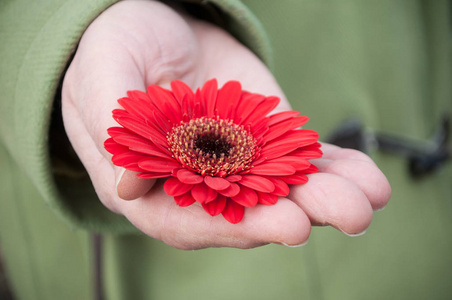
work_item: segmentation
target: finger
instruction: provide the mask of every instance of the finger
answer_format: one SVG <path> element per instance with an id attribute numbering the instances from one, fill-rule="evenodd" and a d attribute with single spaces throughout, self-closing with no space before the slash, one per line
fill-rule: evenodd
<path id="1" fill-rule="evenodd" d="M 156 181 L 155 179 L 144 179 L 137 177 L 137 172 L 130 171 L 123 168 L 117 168 L 116 174 L 117 173 L 116 177 L 117 179 L 116 190 L 117 194 L 121 199 L 126 200 L 134 200 L 146 194 L 152 188 Z"/>
<path id="2" fill-rule="evenodd" d="M 318 167 L 320 172 L 334 174 L 344 178 L 350 181 L 360 188 L 367 198 L 372 206 L 373 210 L 380 210 L 384 208 L 388 202 L 391 194 L 391 188 L 388 181 L 381 171 L 376 166 L 376 165 L 365 160 L 341 159 L 320 159 L 312 160 L 311 162 Z"/>
<path id="3" fill-rule="evenodd" d="M 97 159 L 98 164 L 90 164 L 87 168 L 99 197 L 106 206 L 111 210 L 126 216 L 135 226 L 146 234 L 154 238 L 159 239 L 174 247 L 182 249 L 197 249 L 211 247 L 234 247 L 246 249 L 256 247 L 270 243 L 274 243 L 295 246 L 305 244 L 310 234 L 311 224 L 307 215 L 292 201 L 282 198 L 273 206 L 267 206 L 261 205 L 247 209 L 244 218 L 239 224 L 232 224 L 226 221 L 221 215 L 213 217 L 207 214 L 201 206 L 195 204 L 188 207 L 178 207 L 173 198 L 163 192 L 162 183 L 158 181 L 148 193 L 134 201 L 123 201 L 117 196 L 114 187 L 114 173 L 113 168 L 105 159 Z M 102 157 L 99 152 L 98 158 Z"/>
<path id="4" fill-rule="evenodd" d="M 391 195 L 391 188 L 387 179 L 370 157 L 364 153 L 358 150 L 343 148 L 333 145 L 325 143 L 322 143 L 323 156 L 321 160 L 312 160 L 313 163 L 322 169 L 322 172 L 329 172 L 347 178 L 359 186 L 367 196 L 374 210 L 379 210 L 383 209 L 389 200 Z M 332 161 L 331 163 L 327 163 L 328 159 Z M 322 160 L 326 158 L 326 162 Z"/>
<path id="5" fill-rule="evenodd" d="M 333 174 L 323 173 L 309 174 L 309 183 L 302 185 L 297 185 L 292 187 L 288 198 L 295 202 L 307 215 L 314 225 L 330 225 L 349 235 L 355 235 L 364 232 L 371 222 L 373 213 L 372 208 L 367 198 L 360 188 L 345 178 Z"/>
<path id="6" fill-rule="evenodd" d="M 121 211 L 135 226 L 148 235 L 162 241 L 171 246 L 182 249 L 197 249 L 211 247 L 235 247 L 245 249 L 259 246 L 270 243 L 275 243 L 289 245 L 300 245 L 305 243 L 309 237 L 311 225 L 308 217 L 294 202 L 282 198 L 275 206 L 266 206 L 262 205 L 251 208 L 247 208 L 243 220 L 237 224 L 232 224 L 228 222 L 220 215 L 213 217 L 207 214 L 201 206 L 195 204 L 188 207 L 178 207 L 172 198 L 164 193 L 159 182 L 156 187 L 144 197 L 134 201 L 120 203 Z"/>
<path id="7" fill-rule="evenodd" d="M 367 162 L 376 165 L 373 161 L 369 156 L 362 152 L 354 149 L 344 148 L 342 148 L 338 146 L 326 143 L 320 143 L 322 144 L 321 149 L 323 153 L 323 158 L 334 160 L 337 159 L 343 159 L 358 160 Z"/>

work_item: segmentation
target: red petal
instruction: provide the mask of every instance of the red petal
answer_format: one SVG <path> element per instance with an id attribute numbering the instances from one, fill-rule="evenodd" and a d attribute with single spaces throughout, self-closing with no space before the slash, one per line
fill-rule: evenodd
<path id="1" fill-rule="evenodd" d="M 298 149 L 294 151 L 289 154 L 291 156 L 295 156 L 301 158 L 309 159 L 316 158 L 321 158 L 323 154 L 321 150 L 319 149 L 321 145 L 320 143 L 316 143 L 312 145 L 311 145 Z"/>
<path id="2" fill-rule="evenodd" d="M 189 206 L 195 202 L 195 200 L 191 195 L 191 193 L 186 193 L 186 194 L 179 196 L 174 197 L 175 203 L 182 207 L 184 207 Z"/>
<path id="3" fill-rule="evenodd" d="M 238 124 L 243 124 L 242 121 L 246 119 L 248 116 L 254 112 L 256 108 L 265 98 L 263 95 L 256 94 L 244 92 L 242 95 L 241 100 L 237 106 L 234 121 Z"/>
<path id="4" fill-rule="evenodd" d="M 204 179 L 204 183 L 205 181 L 206 185 L 215 190 L 223 190 L 229 187 L 230 186 L 230 182 L 224 178 L 218 177 L 205 176 Z"/>
<path id="5" fill-rule="evenodd" d="M 140 168 L 139 167 L 137 163 L 129 163 L 131 164 L 127 164 L 123 165 L 124 168 L 131 171 L 138 172 L 144 172 L 144 170 Z M 165 177 L 167 177 L 166 175 Z"/>
<path id="6" fill-rule="evenodd" d="M 297 147 L 302 147 L 310 145 L 316 143 L 319 137 L 318 133 L 316 131 L 305 129 L 298 130 L 293 130 L 288 132 L 282 136 L 272 141 L 265 146 L 269 148 L 276 147 L 283 143 L 284 144 L 295 144 L 299 146 Z"/>
<path id="7" fill-rule="evenodd" d="M 288 185 L 282 180 L 278 178 L 270 177 L 267 178 L 272 181 L 275 186 L 275 190 L 271 193 L 278 196 L 282 196 L 284 197 L 288 195 L 290 191 Z"/>
<path id="8" fill-rule="evenodd" d="M 175 169 L 180 167 L 180 163 L 172 159 L 171 160 L 160 158 L 154 157 L 156 158 L 145 158 L 139 161 L 138 165 L 141 168 L 148 171 L 159 173 L 167 172 L 171 172 Z"/>
<path id="9" fill-rule="evenodd" d="M 213 117 L 214 115 L 215 107 L 217 96 L 217 82 L 216 78 L 211 80 L 207 81 L 202 88 L 201 91 L 202 96 L 203 96 L 206 109 L 206 113 L 207 117 Z"/>
<path id="10" fill-rule="evenodd" d="M 276 146 L 274 144 L 273 146 L 268 148 L 264 146 L 261 152 L 259 161 L 268 160 L 280 157 L 285 155 L 295 150 L 300 147 L 296 144 L 286 143 L 281 143 Z"/>
<path id="11" fill-rule="evenodd" d="M 165 153 L 164 154 L 161 148 L 155 147 L 155 150 L 149 147 L 141 146 L 132 146 L 134 147 L 130 147 L 130 150 L 141 153 L 170 160 L 172 157 Z"/>
<path id="12" fill-rule="evenodd" d="M 137 176 L 144 179 L 148 179 L 163 178 L 169 177 L 172 175 L 169 173 L 157 173 L 145 172 L 147 173 L 143 173 L 137 174 Z M 142 169 L 141 172 L 143 171 Z"/>
<path id="13" fill-rule="evenodd" d="M 295 118 L 286 120 L 279 123 L 275 125 L 270 127 L 269 130 L 264 137 L 267 142 L 271 141 L 272 140 L 281 136 L 290 130 L 297 128 L 303 125 L 309 120 L 308 118 L 304 116 L 300 116 Z"/>
<path id="14" fill-rule="evenodd" d="M 126 97 L 119 99 L 118 102 L 124 109 L 132 115 L 139 118 L 144 120 L 153 118 L 152 117 L 152 109 L 150 109 L 150 107 L 149 102 L 146 102 L 142 100 L 133 100 L 127 97 Z"/>
<path id="15" fill-rule="evenodd" d="M 183 82 L 181 81 L 176 80 L 171 82 L 171 88 L 175 97 L 178 102 L 182 105 L 185 96 L 192 99 L 194 96 L 194 94 L 191 88 Z"/>
<path id="16" fill-rule="evenodd" d="M 123 146 L 117 143 L 111 138 L 108 139 L 104 141 L 104 147 L 109 153 L 114 154 L 118 154 L 129 151 L 128 147 Z"/>
<path id="17" fill-rule="evenodd" d="M 228 81 L 218 92 L 216 107 L 216 112 L 221 118 L 226 119 L 231 119 L 232 116 L 230 116 L 232 107 L 235 110 L 242 94 L 241 85 L 238 81 Z"/>
<path id="18" fill-rule="evenodd" d="M 265 100 L 261 102 L 251 114 L 246 119 L 241 122 L 241 124 L 248 124 L 246 123 L 252 124 L 256 123 L 258 120 L 264 117 L 269 113 L 279 104 L 280 100 L 278 97 L 271 96 L 266 98 L 265 99 Z"/>
<path id="19" fill-rule="evenodd" d="M 257 191 L 268 193 L 273 192 L 275 188 L 273 183 L 269 180 L 265 178 L 260 176 L 250 175 L 243 175 L 242 178 L 239 183 L 242 185 Z"/>
<path id="20" fill-rule="evenodd" d="M 191 118 L 198 118 L 204 116 L 205 113 L 204 108 L 203 98 L 202 97 L 201 92 L 198 88 L 195 93 L 194 100 L 194 104 L 192 105 L 193 117 Z"/>
<path id="21" fill-rule="evenodd" d="M 318 167 L 315 167 L 317 166 L 310 164 L 312 165 L 308 168 L 304 170 L 303 169 L 303 173 L 308 174 L 317 173 L 319 171 Z"/>
<path id="22" fill-rule="evenodd" d="M 292 129 L 296 129 L 302 126 L 308 122 L 309 120 L 310 119 L 306 116 L 299 116 L 292 119 L 292 125 L 291 123 Z"/>
<path id="23" fill-rule="evenodd" d="M 303 184 L 307 182 L 308 181 L 308 177 L 304 174 L 294 174 L 289 176 L 283 177 L 281 179 L 288 184 Z"/>
<path id="24" fill-rule="evenodd" d="M 126 110 L 122 109 L 114 109 L 112 112 L 112 114 L 113 118 L 120 117 L 129 117 L 140 122 L 143 122 L 143 120 L 136 117 L 127 112 Z"/>
<path id="25" fill-rule="evenodd" d="M 116 134 L 112 137 L 116 142 L 122 145 L 129 147 L 136 144 L 145 145 L 149 145 L 150 147 L 154 147 L 152 143 L 149 140 L 142 137 L 136 134 L 132 133 L 127 133 L 123 134 Z"/>
<path id="26" fill-rule="evenodd" d="M 259 141 L 264 135 L 268 130 L 268 128 L 267 124 L 268 120 L 267 118 L 264 118 L 252 126 L 251 130 L 254 138 Z"/>
<path id="27" fill-rule="evenodd" d="M 118 135 L 129 134 L 134 134 L 133 132 L 123 127 L 111 127 L 107 129 L 107 133 L 112 137 L 114 137 Z"/>
<path id="28" fill-rule="evenodd" d="M 244 213 L 244 207 L 238 204 L 231 200 L 228 200 L 226 206 L 222 212 L 223 217 L 229 222 L 233 224 L 237 224 L 238 223 L 242 220 Z"/>
<path id="29" fill-rule="evenodd" d="M 159 143 L 162 145 L 167 145 L 167 141 L 165 136 L 161 132 L 157 131 L 153 128 L 146 124 L 145 124 L 131 116 L 128 117 L 124 116 L 120 117 L 116 116 L 115 120 L 121 125 L 126 128 L 143 137 L 151 140 L 155 143 Z"/>
<path id="30" fill-rule="evenodd" d="M 296 116 L 300 114 L 298 111 L 282 111 L 284 112 L 277 113 L 270 116 L 269 117 L 269 121 L 267 125 L 270 126 L 271 126 L 280 122 L 284 121 L 288 119 L 291 119 Z"/>
<path id="31" fill-rule="evenodd" d="M 135 91 L 128 91 L 127 94 L 128 98 L 132 101 L 138 103 L 136 104 L 140 106 L 140 110 L 144 111 L 143 114 L 146 115 L 152 115 L 153 110 L 158 110 L 158 108 L 153 104 L 151 100 L 145 92 L 141 91 L 133 90 Z"/>
<path id="32" fill-rule="evenodd" d="M 166 159 L 172 159 L 168 153 L 164 153 L 161 148 L 157 147 L 151 142 L 137 135 L 133 134 L 126 134 L 122 135 L 118 135 L 113 138 L 116 142 L 122 145 L 127 146 L 133 151 L 154 156 L 160 157 Z"/>
<path id="33" fill-rule="evenodd" d="M 112 162 L 117 166 L 124 166 L 128 164 L 136 164 L 142 159 L 146 157 L 138 153 L 129 150 L 129 151 L 114 155 L 112 158 Z"/>
<path id="34" fill-rule="evenodd" d="M 171 177 L 172 178 L 168 178 L 164 184 L 164 191 L 170 196 L 177 197 L 175 196 L 180 196 L 186 193 L 191 190 L 192 190 L 193 186 L 193 185 L 186 184 L 179 181 L 177 178 Z"/>
<path id="35" fill-rule="evenodd" d="M 203 203 L 209 202 L 214 200 L 217 196 L 217 192 L 209 187 L 203 183 L 202 183 L 195 185 L 191 192 L 192 195 L 196 201 L 202 204 Z"/>
<path id="36" fill-rule="evenodd" d="M 151 101 L 155 104 L 158 109 L 162 108 L 165 104 L 169 104 L 172 107 L 177 107 L 178 105 L 177 101 L 176 100 L 173 96 L 172 92 L 157 85 L 153 84 L 154 85 L 149 85 L 147 88 L 147 94 Z"/>
<path id="37" fill-rule="evenodd" d="M 192 97 L 186 96 L 183 98 L 182 103 L 183 118 L 185 122 L 187 122 L 194 117 L 194 94 Z"/>
<path id="38" fill-rule="evenodd" d="M 288 164 L 278 163 L 262 163 L 262 164 L 255 166 L 250 170 L 250 174 L 260 175 L 277 176 L 281 176 L 294 174 L 297 170 L 292 166 Z"/>
<path id="39" fill-rule="evenodd" d="M 164 115 L 170 119 L 174 123 L 179 123 L 182 119 L 182 114 L 181 107 L 178 101 L 176 100 L 171 92 L 157 85 L 151 85 L 147 87 L 148 95 L 151 100 Z"/>
<path id="40" fill-rule="evenodd" d="M 176 174 L 177 177 L 181 182 L 189 184 L 198 184 L 204 181 L 202 176 L 191 171 L 186 169 L 179 169 Z"/>
<path id="41" fill-rule="evenodd" d="M 235 183 L 231 183 L 231 185 L 226 189 L 217 191 L 221 194 L 227 197 L 232 197 L 237 195 L 240 191 L 240 187 L 239 185 Z"/>
<path id="42" fill-rule="evenodd" d="M 222 196 L 223 195 L 218 195 L 216 199 L 212 201 L 207 203 L 203 203 L 202 205 L 205 211 L 209 213 L 211 216 L 215 216 L 220 214 L 224 209 L 226 205 L 227 200 L 226 197 Z"/>
<path id="43" fill-rule="evenodd" d="M 266 205 L 272 205 L 276 204 L 278 200 L 278 196 L 276 195 L 266 193 L 258 192 L 258 195 L 259 199 L 258 203 Z"/>
<path id="44" fill-rule="evenodd" d="M 303 170 L 309 167 L 311 164 L 308 160 L 294 156 L 285 156 L 267 161 L 268 163 L 285 164 L 289 164 L 293 167 L 298 171 Z"/>
<path id="45" fill-rule="evenodd" d="M 173 124 L 171 120 L 167 120 L 169 119 L 163 115 L 159 110 L 154 110 L 152 113 L 152 120 L 147 123 L 153 124 L 153 125 L 155 129 L 160 131 L 164 136 L 168 133 L 166 132 L 170 132 L 173 126 L 171 125 Z"/>
<path id="46" fill-rule="evenodd" d="M 245 187 L 241 187 L 239 193 L 235 196 L 234 196 L 230 198 L 239 204 L 246 207 L 251 207 L 255 206 L 258 202 L 258 198 L 257 193 L 253 190 Z"/>
<path id="47" fill-rule="evenodd" d="M 147 103 L 151 104 L 151 102 L 148 96 L 145 92 L 137 90 L 133 90 L 131 91 L 127 91 L 127 95 L 130 99 L 138 101 L 143 101 Z"/>
<path id="48" fill-rule="evenodd" d="M 240 181 L 242 177 L 239 175 L 232 175 L 224 178 L 230 182 L 235 182 Z"/>

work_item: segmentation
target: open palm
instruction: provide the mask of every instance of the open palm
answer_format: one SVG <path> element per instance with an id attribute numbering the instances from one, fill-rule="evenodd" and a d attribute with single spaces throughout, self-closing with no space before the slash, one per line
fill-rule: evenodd
<path id="1" fill-rule="evenodd" d="M 110 7 L 90 25 L 82 38 L 75 56 L 65 76 L 63 87 L 63 114 L 66 130 L 70 140 L 89 174 L 100 200 L 108 208 L 127 217 L 129 221 L 146 234 L 175 247 L 186 249 L 225 246 L 244 248 L 254 247 L 270 243 L 297 245 L 304 243 L 309 237 L 311 225 L 331 225 L 348 234 L 362 233 L 370 224 L 374 210 L 384 207 L 390 196 L 390 188 L 386 179 L 369 157 L 359 152 L 323 144 L 324 158 L 313 161 L 320 169 L 319 173 L 309 175 L 309 183 L 291 187 L 291 192 L 287 198 L 281 198 L 276 205 L 247 208 L 246 217 L 238 224 L 230 224 L 221 217 L 210 217 L 201 206 L 180 207 L 163 190 L 161 182 L 139 179 L 130 171 L 125 172 L 111 163 L 111 156 L 102 146 L 107 137 L 107 128 L 117 125 L 111 116 L 111 110 L 120 107 L 116 100 L 124 96 L 128 90 L 145 90 L 148 85 L 157 84 L 167 88 L 172 80 L 182 80 L 193 88 L 200 87 L 208 79 L 217 78 L 220 85 L 231 79 L 241 81 L 244 90 L 281 97 L 281 103 L 276 110 L 289 110 L 290 106 L 271 74 L 257 57 L 227 33 L 210 24 L 189 18 L 158 2 L 140 1 L 125 1 Z"/>

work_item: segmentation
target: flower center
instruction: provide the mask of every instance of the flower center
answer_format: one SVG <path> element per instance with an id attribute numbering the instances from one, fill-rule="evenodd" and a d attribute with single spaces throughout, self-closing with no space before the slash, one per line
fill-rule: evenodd
<path id="1" fill-rule="evenodd" d="M 221 155 L 228 157 L 229 155 L 229 151 L 232 146 L 227 140 L 220 136 L 216 136 L 215 134 L 208 134 L 210 133 L 200 136 L 196 139 L 194 144 L 195 148 L 200 149 L 200 152 L 207 154 L 214 155 L 217 157 L 221 157 Z"/>
<path id="2" fill-rule="evenodd" d="M 257 142 L 251 134 L 241 126 L 234 124 L 232 121 L 202 117 L 197 119 L 193 119 L 188 122 L 183 122 L 178 126 L 173 128 L 167 137 L 169 145 L 169 149 L 180 163 L 186 167 L 202 175 L 220 176 L 223 177 L 240 171 L 249 169 L 253 160 L 258 157 L 261 148 L 256 145 Z"/>

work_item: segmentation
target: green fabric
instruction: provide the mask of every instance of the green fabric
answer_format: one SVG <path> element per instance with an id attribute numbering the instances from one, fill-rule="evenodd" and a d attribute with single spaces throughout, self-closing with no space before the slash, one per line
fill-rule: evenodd
<path id="1" fill-rule="evenodd" d="M 308 126 L 319 130 L 323 138 L 347 117 L 358 116 L 370 127 L 410 137 L 424 139 L 431 135 L 438 123 L 442 110 L 450 109 L 451 101 L 450 14 L 447 1 L 285 1 L 291 5 L 281 5 L 277 1 L 244 1 L 261 20 L 270 37 L 275 56 L 275 75 L 293 106 L 309 116 L 311 120 Z M 319 110 L 319 102 L 325 109 Z M 340 110 L 332 109 L 340 105 Z"/>
<path id="2" fill-rule="evenodd" d="M 91 253 L 89 242 L 89 233 L 84 231 L 73 231 L 67 226 L 50 210 L 28 178 L 10 158 L 4 147 L 0 143 L 0 164 L 1 168 L 0 177 L 1 186 L 0 199 L 0 242 L 2 258 L 6 269 L 8 281 L 12 288 L 16 299 L 89 299 L 92 290 Z M 2 294 L 0 290 L 0 299 Z"/>
<path id="3" fill-rule="evenodd" d="M 198 251 L 180 251 L 138 234 L 104 234 L 103 259 L 107 299 L 422 299 L 451 299 L 452 291 L 449 286 L 452 279 L 452 217 L 451 163 L 433 175 L 420 180 L 412 180 L 407 176 L 406 161 L 398 157 L 375 152 L 373 157 L 389 178 L 393 188 L 393 199 L 384 211 L 376 214 L 368 232 L 360 238 L 349 238 L 330 228 L 314 228 L 308 246 L 295 249 L 272 245 L 253 250 L 209 249 Z M 90 233 L 77 228 L 87 228 L 118 233 L 134 230 L 126 221 L 102 208 L 86 181 L 65 177 L 52 177 L 48 152 L 48 133 L 52 103 L 60 78 L 83 31 L 96 16 L 116 1 L 0 1 L 0 87 L 2 91 L 0 98 L 0 247 L 14 291 L 18 299 L 86 299 L 93 293 Z M 370 132 L 382 130 L 423 141 L 431 134 L 444 110 L 451 112 L 450 9 L 447 1 L 297 1 L 245 0 L 245 4 L 263 24 L 273 46 L 275 75 L 294 107 L 311 118 L 307 127 L 318 130 L 323 138 L 345 119 L 358 115 Z M 209 1 L 221 10 L 227 28 L 267 61 L 270 53 L 260 26 L 245 6 L 236 0 Z"/>
<path id="4" fill-rule="evenodd" d="M 75 227 L 84 222 L 109 222 L 114 229 L 132 228 L 124 219 L 107 212 L 96 199 L 90 187 L 90 192 L 84 192 L 85 188 L 75 180 L 74 184 L 79 192 L 76 196 L 68 190 L 57 188 L 52 174 L 48 149 L 48 134 L 53 101 L 61 77 L 82 33 L 92 20 L 114 1 L 54 1 L 18 1 L 2 2 L 0 10 L 0 28 L 2 44 L 9 46 L 0 48 L 0 57 L 4 58 L 2 65 L 0 81 L 2 93 L 0 104 L 1 110 L 0 126 L 1 139 L 8 151 L 18 164 L 19 168 L 26 173 L 50 207 L 62 217 L 68 219 Z M 97 210 L 97 221 L 82 215 L 88 213 Z M 87 226 L 96 227 L 93 223 Z"/>
<path id="5" fill-rule="evenodd" d="M 318 130 L 322 140 L 347 118 L 358 117 L 367 127 L 369 132 L 382 131 L 424 141 L 433 134 L 443 113 L 452 111 L 450 2 L 443 1 L 285 1 L 288 5 L 269 0 L 262 1 L 246 0 L 244 2 L 262 22 L 270 38 L 274 53 L 275 75 L 293 106 L 311 118 L 306 127 Z M 316 268 L 308 270 L 318 279 L 315 299 L 452 299 L 452 263 L 452 191 L 450 183 L 452 179 L 452 164 L 423 179 L 413 180 L 408 177 L 407 162 L 400 157 L 375 153 L 373 157 L 389 179 L 393 190 L 391 201 L 384 211 L 375 214 L 373 222 L 364 236 L 352 239 L 325 228 L 314 228 L 306 249 L 297 250 L 302 255 L 307 255 Z"/>

